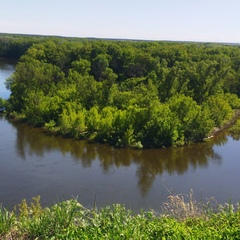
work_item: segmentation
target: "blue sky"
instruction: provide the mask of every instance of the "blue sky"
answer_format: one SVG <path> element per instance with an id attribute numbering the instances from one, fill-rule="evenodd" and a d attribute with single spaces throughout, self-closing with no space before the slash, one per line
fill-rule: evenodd
<path id="1" fill-rule="evenodd" d="M 7 0 L 1 1 L 0 10 L 0 32 L 5 33 L 12 33 L 35 34 L 54 35 L 80 37 L 115 38 L 157 40 L 170 40 L 216 42 L 233 42 L 240 43 L 240 0 L 116 0 L 29 0 Z"/>

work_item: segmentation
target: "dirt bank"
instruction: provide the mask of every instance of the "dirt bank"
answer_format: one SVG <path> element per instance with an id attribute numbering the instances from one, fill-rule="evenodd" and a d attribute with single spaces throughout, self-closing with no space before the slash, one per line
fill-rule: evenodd
<path id="1" fill-rule="evenodd" d="M 214 127 L 210 134 L 208 138 L 212 138 L 213 137 L 223 130 L 227 128 L 235 123 L 236 119 L 240 117 L 240 110 L 235 110 L 235 112 L 233 118 L 222 126 L 220 127 Z"/>

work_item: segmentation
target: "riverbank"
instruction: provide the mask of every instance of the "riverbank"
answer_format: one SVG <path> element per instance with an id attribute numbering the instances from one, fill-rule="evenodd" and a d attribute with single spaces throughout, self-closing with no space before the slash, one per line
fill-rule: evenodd
<path id="1" fill-rule="evenodd" d="M 49 134 L 55 136 L 61 136 L 67 138 L 71 138 L 76 139 L 85 140 L 92 143 L 99 143 L 112 145 L 117 148 L 121 148 L 125 147 L 135 149 L 144 149 L 143 145 L 139 142 L 125 146 L 125 145 L 118 144 L 120 145 L 115 145 L 108 142 L 101 141 L 100 142 L 98 138 L 95 137 L 100 133 L 95 132 L 90 134 L 88 131 L 84 131 L 80 133 L 76 136 L 68 132 L 66 133 L 62 132 L 58 126 L 57 128 L 54 124 L 48 123 L 50 124 L 45 124 L 45 126 L 40 128 L 47 134 Z M 199 142 L 205 141 L 214 137 L 222 131 L 229 127 L 233 126 L 236 121 L 240 116 L 240 111 L 238 108 L 236 111 L 235 109 L 232 118 L 227 120 L 223 122 L 222 126 L 215 127 L 209 132 L 208 137 L 202 138 L 204 139 L 199 139 L 198 143 Z M 4 113 L 10 121 L 21 123 L 28 124 L 32 127 L 32 124 L 29 124 L 27 119 L 24 114 L 19 114 L 15 112 L 9 113 L 6 112 Z M 180 147 L 186 145 L 197 143 L 198 142 L 187 142 L 189 143 L 184 143 L 177 145 L 175 145 Z M 150 147 L 146 147 L 144 148 L 148 148 Z"/>
<path id="2" fill-rule="evenodd" d="M 12 213 L 0 207 L 0 239 L 20 239 L 117 239 L 208 239 L 240 239 L 240 209 L 238 204 L 235 209 L 231 204 L 227 204 L 220 206 L 214 212 L 211 204 L 204 205 L 197 203 L 191 198 L 186 202 L 182 196 L 169 196 L 169 202 L 165 204 L 165 211 L 162 215 L 152 211 L 142 211 L 138 214 L 133 213 L 122 205 L 117 204 L 99 209 L 95 207 L 91 209 L 86 209 L 75 199 L 61 202 L 49 208 L 42 208 L 40 202 L 40 197 L 33 198 L 33 202 L 29 204 L 24 200 L 17 206 Z"/>
<path id="3" fill-rule="evenodd" d="M 211 138 L 215 136 L 222 131 L 227 128 L 233 125 L 240 116 L 240 110 L 238 109 L 239 110 L 235 110 L 233 118 L 229 121 L 228 121 L 220 127 L 214 127 L 210 134 L 209 135 L 208 139 L 209 138 Z"/>

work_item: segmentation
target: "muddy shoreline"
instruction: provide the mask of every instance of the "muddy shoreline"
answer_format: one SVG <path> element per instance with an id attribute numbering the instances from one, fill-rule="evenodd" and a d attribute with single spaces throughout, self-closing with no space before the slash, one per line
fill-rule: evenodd
<path id="1" fill-rule="evenodd" d="M 235 122 L 240 116 L 240 111 L 239 109 L 235 111 L 233 118 L 222 126 L 220 127 L 214 127 L 209 136 L 207 139 L 215 137 L 216 135 L 225 129 L 233 125 Z"/>

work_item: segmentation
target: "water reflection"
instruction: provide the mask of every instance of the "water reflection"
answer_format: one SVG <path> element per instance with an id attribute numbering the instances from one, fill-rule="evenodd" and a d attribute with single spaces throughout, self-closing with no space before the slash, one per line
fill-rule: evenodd
<path id="1" fill-rule="evenodd" d="M 10 91 L 5 88 L 5 80 L 14 72 L 17 61 L 16 59 L 12 59 L 0 58 L 0 97 L 5 99 L 9 98 L 10 92 Z"/>
<path id="2" fill-rule="evenodd" d="M 234 139 L 232 140 L 239 141 L 240 139 L 240 133 L 231 133 L 230 136 Z"/>
<path id="3" fill-rule="evenodd" d="M 16 145 L 19 156 L 24 160 L 29 155 L 35 155 L 42 157 L 49 152 L 59 151 L 64 155 L 70 153 L 73 159 L 84 168 L 91 167 L 94 161 L 99 161 L 103 173 L 108 173 L 112 167 L 127 167 L 134 163 L 137 167 L 136 176 L 138 180 L 138 186 L 143 197 L 147 194 L 153 183 L 156 176 L 165 173 L 171 175 L 175 174 L 182 175 L 191 168 L 195 169 L 200 167 L 207 168 L 210 161 L 214 161 L 216 164 L 220 165 L 222 161 L 222 157 L 214 151 L 213 145 L 222 145 L 227 142 L 226 134 L 223 132 L 213 139 L 206 142 L 178 148 L 154 149 L 139 150 L 129 149 L 115 149 L 106 145 L 88 143 L 85 141 L 79 141 L 71 139 L 66 139 L 59 137 L 51 136 L 45 133 L 40 129 L 30 127 L 25 125 L 12 123 L 15 127 L 17 131 Z"/>

